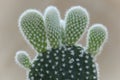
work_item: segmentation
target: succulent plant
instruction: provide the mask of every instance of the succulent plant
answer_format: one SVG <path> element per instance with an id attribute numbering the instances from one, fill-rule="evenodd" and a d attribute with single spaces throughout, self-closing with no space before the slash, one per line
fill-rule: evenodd
<path id="1" fill-rule="evenodd" d="M 25 39 L 32 47 L 35 50 L 36 54 L 35 58 L 32 61 L 26 51 L 18 51 L 15 58 L 17 63 L 21 66 L 27 70 L 27 79 L 30 80 L 98 80 L 99 73 L 98 72 L 98 67 L 96 61 L 96 56 L 100 51 L 108 36 L 107 30 L 104 25 L 100 24 L 95 24 L 89 28 L 86 40 L 86 46 L 84 47 L 78 43 L 80 38 L 83 34 L 88 26 L 89 22 L 89 15 L 87 11 L 83 8 L 79 6 L 72 7 L 72 8 L 68 10 L 65 16 L 64 20 L 61 19 L 60 14 L 57 8 L 53 6 L 49 6 L 45 11 L 44 17 L 39 11 L 33 9 L 25 11 L 20 17 L 19 22 L 19 28 L 22 34 Z"/>

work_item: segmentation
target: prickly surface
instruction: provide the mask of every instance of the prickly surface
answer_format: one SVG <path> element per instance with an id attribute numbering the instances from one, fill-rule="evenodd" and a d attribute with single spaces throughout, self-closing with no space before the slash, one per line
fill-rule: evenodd
<path id="1" fill-rule="evenodd" d="M 89 29 L 87 39 L 87 51 L 91 53 L 93 54 L 91 55 L 96 55 L 99 51 L 106 40 L 108 33 L 107 35 L 107 30 L 106 29 L 103 25 L 99 24 L 96 24 L 94 25 Z"/>
<path id="2" fill-rule="evenodd" d="M 82 34 L 85 30 L 85 29 L 87 26 L 89 22 L 89 17 L 87 13 L 83 8 L 79 7 L 74 7 L 70 9 L 67 13 L 65 17 L 66 22 L 65 25 L 65 30 L 66 34 L 65 43 L 67 45 L 72 45 L 76 43 L 78 41 Z"/>
<path id="3" fill-rule="evenodd" d="M 50 7 L 46 9 L 45 19 L 45 23 L 47 34 L 48 39 L 52 48 L 56 48 L 59 47 L 60 43 L 60 35 L 61 37 L 60 32 L 60 16 L 58 10 L 54 7 Z"/>
<path id="4" fill-rule="evenodd" d="M 28 56 L 27 52 L 23 51 L 18 51 L 15 57 L 16 60 L 18 64 L 24 68 L 30 68 L 31 66 L 31 61 L 29 55 Z"/>
<path id="5" fill-rule="evenodd" d="M 27 12 L 23 12 L 25 13 L 21 16 L 19 24 L 19 27 L 21 31 L 24 36 L 29 42 L 30 43 L 31 43 L 35 50 L 39 53 L 45 51 L 46 51 L 47 41 L 46 40 L 46 36 L 45 27 L 42 15 L 36 10 L 30 10 Z"/>
<path id="6" fill-rule="evenodd" d="M 97 80 L 97 75 L 96 66 L 94 61 L 90 54 L 89 54 L 85 52 L 84 52 L 83 48 L 75 46 L 68 46 L 70 47 L 66 46 L 65 48 L 65 46 L 60 48 L 54 49 L 50 50 L 52 51 L 47 51 L 44 53 L 38 55 L 34 61 L 31 68 L 30 67 L 29 78 L 31 80 Z"/>
<path id="7" fill-rule="evenodd" d="M 61 20 L 60 17 L 59 11 L 54 7 L 48 7 L 45 12 L 45 16 L 42 16 L 40 12 L 36 10 L 31 10 L 25 11 L 22 15 L 19 20 L 19 26 L 20 30 L 24 36 L 24 38 L 28 41 L 29 41 L 36 51 L 38 53 L 33 61 L 29 63 L 29 62 L 27 54 L 24 56 L 26 57 L 17 55 L 18 56 L 16 60 L 17 63 L 26 68 L 29 70 L 28 76 L 28 80 L 98 80 L 98 73 L 96 64 L 94 61 L 95 55 L 102 49 L 100 49 L 107 37 L 107 32 L 106 28 L 104 28 L 103 24 L 102 26 L 97 24 L 98 27 L 92 27 L 88 30 L 87 43 L 86 47 L 75 46 L 73 45 L 78 45 L 80 44 L 76 44 L 79 40 L 81 36 L 85 31 L 85 28 L 88 26 L 89 22 L 89 16 L 86 10 L 80 6 L 76 6 L 68 10 L 64 20 Z M 25 66 L 29 64 L 31 65 L 29 66 Z"/>

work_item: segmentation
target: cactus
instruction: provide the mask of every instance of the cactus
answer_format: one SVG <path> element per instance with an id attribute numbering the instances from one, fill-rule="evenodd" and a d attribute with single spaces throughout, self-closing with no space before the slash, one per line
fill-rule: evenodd
<path id="1" fill-rule="evenodd" d="M 27 79 L 30 80 L 98 80 L 99 78 L 98 67 L 96 61 L 96 56 L 101 50 L 108 36 L 107 30 L 104 25 L 100 24 L 94 24 L 88 31 L 86 43 L 86 47 L 81 46 L 78 42 L 80 38 L 85 31 L 88 26 L 89 22 L 89 15 L 87 11 L 83 8 L 79 6 L 73 7 L 67 11 L 66 15 L 64 20 L 61 19 L 60 14 L 57 8 L 53 6 L 49 6 L 45 11 L 44 17 L 39 11 L 35 10 L 28 10 L 23 13 L 20 17 L 19 22 L 19 28 L 26 41 L 33 47 L 36 52 L 37 53 L 35 57 L 32 61 L 26 51 L 18 51 L 15 58 L 17 63 L 21 66 L 27 70 Z"/>

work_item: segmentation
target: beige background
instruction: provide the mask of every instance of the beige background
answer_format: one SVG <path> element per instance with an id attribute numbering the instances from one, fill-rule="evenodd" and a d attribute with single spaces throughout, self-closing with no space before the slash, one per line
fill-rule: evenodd
<path id="1" fill-rule="evenodd" d="M 25 50 L 30 53 L 31 56 L 34 56 L 34 52 L 24 40 L 20 33 L 19 32 L 17 25 L 20 14 L 27 9 L 32 8 L 34 8 L 40 10 L 42 13 L 48 5 L 53 5 L 57 6 L 61 13 L 63 19 L 66 10 L 72 6 L 79 5 L 80 5 L 86 8 L 90 14 L 91 19 L 90 17 L 91 22 L 90 25 L 91 25 L 94 23 L 102 23 L 107 26 L 107 27 L 109 31 L 109 39 L 106 45 L 105 45 L 101 55 L 99 56 L 98 57 L 97 62 L 99 63 L 100 67 L 100 79 L 103 80 L 120 80 L 120 1 L 118 0 L 0 0 L 0 80 L 25 80 L 26 76 L 26 74 L 25 70 L 21 68 L 17 65 L 16 64 L 14 60 L 15 52 L 19 50 Z M 83 39 L 83 44 L 85 44 Z"/>

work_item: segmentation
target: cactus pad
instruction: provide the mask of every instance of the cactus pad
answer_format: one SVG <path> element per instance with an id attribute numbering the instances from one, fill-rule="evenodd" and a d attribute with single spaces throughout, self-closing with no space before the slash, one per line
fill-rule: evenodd
<path id="1" fill-rule="evenodd" d="M 89 21 L 89 17 L 87 11 L 84 9 L 78 6 L 76 7 L 74 7 L 69 10 L 68 11 L 65 17 L 66 23 L 65 25 L 66 29 L 65 28 L 66 35 L 65 44 L 68 45 L 74 45 L 77 40 L 78 42 L 78 40 L 81 36 L 85 30 L 88 25 Z"/>
<path id="2" fill-rule="evenodd" d="M 46 49 L 47 44 L 46 37 L 45 27 L 44 23 L 43 18 L 40 12 L 36 10 L 28 10 L 24 12 L 20 18 L 19 23 L 19 27 L 21 32 L 27 41 L 32 44 L 33 48 L 39 53 L 45 51 Z"/>

